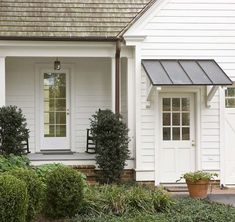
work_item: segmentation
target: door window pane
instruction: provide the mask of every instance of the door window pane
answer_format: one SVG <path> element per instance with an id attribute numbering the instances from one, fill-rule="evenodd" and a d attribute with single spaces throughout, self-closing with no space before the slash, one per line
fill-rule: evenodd
<path id="1" fill-rule="evenodd" d="M 172 110 L 175 111 L 180 111 L 180 98 L 173 98 L 172 101 Z"/>
<path id="2" fill-rule="evenodd" d="M 170 111 L 171 109 L 171 99 L 169 98 L 164 98 L 163 101 L 163 111 Z"/>
<path id="3" fill-rule="evenodd" d="M 182 98 L 182 111 L 189 111 L 190 104 L 190 100 L 187 98 Z"/>
<path id="4" fill-rule="evenodd" d="M 172 134 L 173 132 L 173 140 L 180 140 L 180 128 L 179 127 L 175 128 L 174 126 L 173 130 Z"/>
<path id="5" fill-rule="evenodd" d="M 169 127 L 166 128 L 165 126 L 163 129 L 163 140 L 167 141 L 165 140 L 171 140 L 171 128 Z"/>
<path id="6" fill-rule="evenodd" d="M 189 126 L 190 124 L 190 114 L 188 113 L 182 113 L 182 125 L 185 126 Z"/>
<path id="7" fill-rule="evenodd" d="M 171 124 L 171 114 L 169 113 L 163 113 L 163 125 L 166 126 L 170 126 Z"/>
<path id="8" fill-rule="evenodd" d="M 180 124 L 180 113 L 173 113 L 172 116 L 172 123 L 173 121 L 172 125 L 177 126 L 181 125 Z"/>
<path id="9" fill-rule="evenodd" d="M 182 128 L 182 140 L 190 140 L 190 128 L 186 127 L 184 128 Z"/>
<path id="10" fill-rule="evenodd" d="M 65 137 L 66 135 L 66 76 L 64 73 L 58 74 L 60 73 L 44 73 L 44 89 L 43 87 L 44 93 L 44 133 L 45 137 Z"/>

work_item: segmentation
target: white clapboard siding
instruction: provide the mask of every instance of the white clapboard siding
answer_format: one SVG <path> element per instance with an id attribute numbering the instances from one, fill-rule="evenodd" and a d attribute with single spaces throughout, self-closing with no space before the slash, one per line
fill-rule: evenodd
<path id="1" fill-rule="evenodd" d="M 75 82 L 73 92 L 75 96 L 75 104 L 70 104 L 74 107 L 75 113 L 72 122 L 73 131 L 75 136 L 73 143 L 75 144 L 75 150 L 78 152 L 85 152 L 86 144 L 86 129 L 90 127 L 90 123 L 89 118 L 99 109 L 111 109 L 111 78 L 110 74 L 111 66 L 110 59 L 98 58 L 81 58 L 77 59 L 73 58 L 60 58 L 62 65 L 65 63 L 69 63 L 73 64 L 75 72 L 74 77 Z M 30 132 L 30 136 L 29 143 L 31 152 L 35 152 L 35 137 L 40 136 L 35 134 L 36 121 L 35 118 L 35 86 L 35 64 L 42 63 L 51 63 L 53 68 L 53 58 L 7 58 L 6 67 L 6 101 L 7 105 L 16 105 L 22 109 L 24 114 L 25 114 Z"/>
<path id="2" fill-rule="evenodd" d="M 165 6 L 152 17 L 139 34 L 147 36 L 142 45 L 141 55 L 143 59 L 215 59 L 218 63 L 231 78 L 235 81 L 235 0 L 170 0 Z M 201 127 L 200 131 L 201 135 L 201 167 L 206 170 L 217 171 L 220 169 L 220 131 L 219 112 L 220 114 L 219 94 L 217 93 L 211 102 L 211 108 L 205 107 L 205 90 L 202 89 L 201 121 Z M 151 165 L 152 161 L 148 154 L 152 153 L 154 156 L 154 149 L 156 138 L 154 138 L 154 128 L 155 116 L 153 112 L 154 105 L 152 101 L 150 108 L 146 108 L 146 76 L 142 70 L 142 108 L 142 114 L 141 123 L 142 133 L 141 170 L 146 168 L 154 170 L 154 165 Z M 148 151 L 144 156 L 146 147 Z"/>

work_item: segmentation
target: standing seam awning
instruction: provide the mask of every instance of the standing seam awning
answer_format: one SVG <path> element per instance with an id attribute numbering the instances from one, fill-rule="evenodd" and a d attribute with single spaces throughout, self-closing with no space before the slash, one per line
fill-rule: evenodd
<path id="1" fill-rule="evenodd" d="M 142 65 L 151 82 L 153 86 L 176 85 L 229 85 L 233 84 L 232 80 L 230 79 L 217 63 L 213 60 L 142 60 Z"/>

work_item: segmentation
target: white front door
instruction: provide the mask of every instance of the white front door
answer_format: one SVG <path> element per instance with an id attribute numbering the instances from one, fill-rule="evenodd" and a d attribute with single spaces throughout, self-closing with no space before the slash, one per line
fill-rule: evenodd
<path id="1" fill-rule="evenodd" d="M 174 183 L 181 177 L 183 173 L 195 170 L 195 163 L 196 165 L 195 156 L 195 127 L 194 104 L 194 94 L 160 94 L 160 149 L 159 155 L 160 165 L 160 179 L 159 177 L 161 183 Z"/>
<path id="2" fill-rule="evenodd" d="M 69 85 L 69 74 L 68 70 L 58 71 L 42 70 L 40 78 L 41 84 L 40 90 L 41 94 L 40 99 L 40 132 L 41 136 L 40 147 L 41 150 L 70 150 L 69 130 L 70 126 L 69 113 L 69 100 L 70 96 Z"/>

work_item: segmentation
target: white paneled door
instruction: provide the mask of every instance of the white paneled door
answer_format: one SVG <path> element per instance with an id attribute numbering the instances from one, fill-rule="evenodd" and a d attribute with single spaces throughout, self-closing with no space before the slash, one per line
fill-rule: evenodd
<path id="1" fill-rule="evenodd" d="M 43 71 L 41 74 L 41 95 L 40 116 L 41 146 L 41 150 L 70 150 L 69 141 L 69 130 L 70 126 L 69 115 L 69 75 L 67 71 L 61 72 L 55 72 Z"/>
<path id="2" fill-rule="evenodd" d="M 194 103 L 194 94 L 165 94 L 161 94 L 160 99 L 160 150 L 159 155 L 160 165 L 160 179 L 159 177 L 161 183 L 175 183 L 180 177 L 184 173 L 190 171 L 194 171 L 196 162 L 195 157 L 196 152 L 195 151 L 196 146 L 195 141 L 195 126 Z"/>

